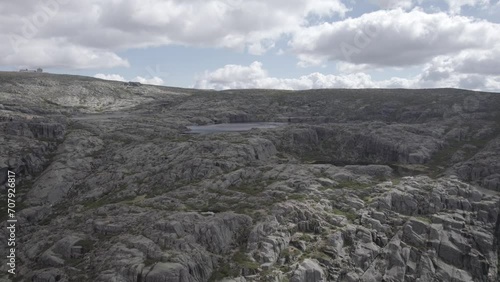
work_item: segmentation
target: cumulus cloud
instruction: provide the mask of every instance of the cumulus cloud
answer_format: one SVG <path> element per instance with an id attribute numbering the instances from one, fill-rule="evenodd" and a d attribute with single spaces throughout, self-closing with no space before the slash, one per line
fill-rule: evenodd
<path id="1" fill-rule="evenodd" d="M 394 77 L 383 80 L 375 80 L 369 75 L 362 72 L 347 74 L 336 75 L 330 74 L 324 74 L 316 72 L 296 78 L 278 78 L 269 76 L 267 71 L 263 67 L 262 63 L 258 62 L 254 62 L 248 66 L 236 65 L 228 65 L 210 72 L 208 71 L 198 78 L 194 86 L 195 88 L 223 90 L 226 89 L 246 89 L 250 88 L 265 89 L 277 89 L 298 90 L 324 88 L 433 88 L 440 87 L 462 88 L 478 90 L 500 91 L 500 78 L 494 75 L 482 76 L 475 74 L 456 73 L 448 66 L 441 66 L 435 62 L 427 64 L 422 73 L 410 78 Z"/>
<path id="2" fill-rule="evenodd" d="M 236 76 L 235 80 L 252 85 L 257 81 L 264 85 L 302 85 L 297 87 L 309 87 L 308 85 L 322 85 L 323 81 L 336 81 L 333 85 L 350 85 L 350 80 L 363 85 L 370 81 L 367 77 L 355 75 L 373 68 L 425 66 L 420 78 L 427 83 L 446 80 L 455 85 L 459 75 L 470 76 L 474 74 L 489 77 L 499 73 L 498 61 L 500 57 L 500 24 L 463 16 L 457 15 L 464 6 L 480 8 L 493 6 L 492 1 L 474 0 L 446 1 L 451 12 L 426 13 L 419 5 L 424 0 L 369 0 L 382 9 L 353 18 L 344 18 L 351 9 L 341 0 L 168 0 L 70 1 L 64 0 L 16 1 L 0 1 L 0 40 L 0 66 L 94 69 L 130 67 L 129 60 L 119 55 L 130 49 L 162 46 L 172 44 L 188 46 L 227 48 L 259 55 L 267 53 L 293 55 L 297 56 L 299 66 L 306 67 L 323 65 L 333 60 L 344 76 L 313 75 L 288 81 L 271 78 L 258 63 L 247 66 L 225 66 L 220 72 L 238 73 L 246 71 L 251 82 L 244 82 L 244 78 Z M 224 73 L 207 73 L 207 83 L 227 84 L 229 77 Z M 162 75 L 150 73 L 150 78 L 138 77 L 133 79 L 154 84 L 163 84 Z M 496 79 L 488 79 L 485 88 L 495 84 Z M 387 85 L 400 85 L 402 80 L 389 81 Z M 288 48 L 282 46 L 280 40 L 288 40 Z"/>
<path id="3" fill-rule="evenodd" d="M 96 78 L 102 79 L 106 80 L 119 81 L 125 82 L 126 81 L 134 81 L 139 82 L 143 84 L 158 85 L 164 85 L 164 80 L 161 78 L 157 77 L 145 78 L 140 76 L 136 76 L 134 79 L 128 80 L 127 80 L 122 76 L 118 74 L 104 74 L 100 73 L 93 76 Z"/>
<path id="4" fill-rule="evenodd" d="M 97 74 L 93 77 L 105 80 L 121 81 L 124 82 L 126 81 L 124 77 L 120 75 L 116 74 L 104 74 L 101 73 Z"/>
<path id="5" fill-rule="evenodd" d="M 297 78 L 282 78 L 270 77 L 267 72 L 263 67 L 262 63 L 256 61 L 248 66 L 234 65 L 228 65 L 211 72 L 205 72 L 202 76 L 198 78 L 195 84 L 195 88 L 223 90 L 222 89 L 264 88 L 298 90 L 321 88 L 361 88 L 384 87 L 409 87 L 412 83 L 401 78 L 400 80 L 395 79 L 377 82 L 372 80 L 370 75 L 363 73 L 340 75 L 327 75 L 316 72 Z"/>
<path id="6" fill-rule="evenodd" d="M 150 78 L 146 78 L 139 76 L 138 76 L 134 78 L 133 81 L 137 81 L 143 84 L 160 85 L 164 85 L 164 80 L 161 78 L 155 76 L 155 77 Z"/>
<path id="7" fill-rule="evenodd" d="M 421 87 L 458 87 L 477 90 L 488 90 L 499 91 L 498 84 L 500 69 L 497 63 L 500 58 L 500 49 L 489 51 L 482 51 L 475 52 L 463 51 L 455 56 L 438 56 L 425 65 L 419 78 Z"/>
<path id="8" fill-rule="evenodd" d="M 14 2 L 0 3 L 2 14 L 0 21 L 0 37 L 3 43 L 0 49 L 0 65 L 36 66 L 45 67 L 88 68 L 105 68 L 123 66 L 129 66 L 128 61 L 120 57 L 112 51 L 94 46 L 85 46 L 71 39 L 83 29 L 81 28 L 73 29 L 70 18 L 74 15 L 67 8 L 79 9 L 78 5 L 71 5 L 65 0 L 47 0 L 34 2 L 23 0 Z M 57 33 L 61 30 L 65 30 L 65 34 Z M 74 10 L 75 20 L 79 17 Z"/>
<path id="9" fill-rule="evenodd" d="M 23 65 L 38 57 L 44 58 L 32 63 L 43 67 L 60 66 L 82 68 L 105 68 L 128 65 L 127 61 L 116 54 L 118 50 L 176 44 L 190 46 L 221 47 L 248 51 L 253 54 L 261 54 L 273 48 L 275 42 L 284 34 L 289 34 L 306 24 L 310 16 L 322 18 L 337 16 L 343 17 L 349 9 L 339 0 L 271 0 L 193 0 L 189 1 L 177 0 L 137 0 L 105 1 L 91 0 L 85 1 L 45 0 L 34 3 L 26 0 L 18 1 L 1 1 L 0 8 L 2 15 L 0 22 L 0 38 L 9 43 L 0 48 L 0 65 Z M 41 47 L 38 56 L 28 56 L 33 47 Z"/>
<path id="10" fill-rule="evenodd" d="M 75 44 L 69 43 L 62 39 L 34 39 L 30 40 L 14 35 L 10 35 L 9 39 L 0 48 L 0 65 L 7 65 L 36 66 L 49 68 L 50 67 L 57 67 L 83 69 L 121 67 L 129 67 L 129 61 L 122 58 L 110 51 L 80 46 Z M 10 47 L 7 43 L 11 43 Z"/>
<path id="11" fill-rule="evenodd" d="M 445 56 L 437 57 L 425 65 L 422 72 L 419 76 L 419 87 L 424 87 L 428 88 L 435 87 L 455 87 L 476 90 L 493 91 L 497 92 L 500 91 L 500 77 L 498 76 L 500 69 L 493 61 L 498 60 L 499 52 L 470 52 L 464 51 L 453 57 Z"/>
<path id="12" fill-rule="evenodd" d="M 338 62 L 336 66 L 337 70 L 341 73 L 353 73 L 365 71 L 373 68 L 369 65 L 365 64 L 354 64 L 346 62 Z"/>
<path id="13" fill-rule="evenodd" d="M 500 25 L 491 22 L 475 20 L 469 17 L 457 16 L 451 16 L 445 13 L 428 14 L 418 9 L 407 12 L 400 9 L 394 10 L 381 10 L 358 17 L 335 22 L 327 23 L 302 29 L 295 34 L 289 45 L 301 60 L 302 65 L 320 64 L 328 60 L 344 61 L 353 64 L 366 64 L 376 66 L 400 66 L 417 65 L 425 63 L 437 56 L 444 55 L 451 55 L 464 50 L 492 50 L 498 47 L 500 39 Z"/>
<path id="14" fill-rule="evenodd" d="M 463 6 L 477 7 L 481 7 L 483 8 L 489 6 L 491 1 L 489 0 L 443 0 L 448 4 L 450 12 L 454 14 L 460 14 Z"/>
<path id="15" fill-rule="evenodd" d="M 262 67 L 262 62 L 255 61 L 248 66 L 234 65 L 233 64 L 227 65 L 212 72 L 205 72 L 204 77 L 209 78 L 211 82 L 220 83 L 230 83 L 233 81 L 251 81 L 267 77 L 267 72 Z"/>
<path id="16" fill-rule="evenodd" d="M 452 57 L 448 60 L 455 72 L 463 73 L 489 75 L 496 75 L 500 74 L 500 64 L 497 62 L 500 62 L 500 47 L 492 50 L 472 51 L 466 51 L 462 52 L 456 56 Z"/>
<path id="17" fill-rule="evenodd" d="M 413 0 L 369 0 L 369 2 L 383 9 L 392 9 L 399 8 L 408 9 L 413 8 L 415 4 Z"/>

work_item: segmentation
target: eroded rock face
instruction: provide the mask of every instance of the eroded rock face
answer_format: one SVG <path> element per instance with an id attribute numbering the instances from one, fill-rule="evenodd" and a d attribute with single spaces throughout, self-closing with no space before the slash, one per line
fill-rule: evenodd
<path id="1" fill-rule="evenodd" d="M 393 258 L 400 258 L 397 262 L 400 266 L 399 271 L 382 274 L 397 279 L 409 277 L 421 281 L 432 278 L 447 281 L 453 278 L 459 281 L 489 281 L 496 278 L 498 270 L 494 263 L 487 263 L 494 261 L 497 254 L 497 247 L 493 244 L 499 211 L 498 196 L 492 197 L 479 194 L 482 199 L 473 199 L 472 193 L 477 195 L 478 191 L 471 187 L 455 180 L 447 180 L 443 179 L 425 192 L 426 186 L 421 186 L 425 190 L 418 190 L 413 193 L 403 194 L 398 191 L 390 193 L 392 200 L 393 205 L 389 206 L 383 205 L 384 209 L 391 209 L 407 215 L 419 215 L 415 218 L 410 216 L 396 236 L 384 251 L 388 255 Z M 408 208 L 396 203 L 407 202 L 409 198 L 417 198 L 421 192 L 434 194 L 432 199 L 437 199 L 430 205 L 425 205 L 426 200 L 420 202 L 416 200 L 417 206 L 422 208 L 417 210 Z M 384 259 L 380 259 L 374 263 L 379 269 L 371 268 L 366 276 L 380 271 L 380 264 L 384 264 Z M 423 179 L 419 178 L 408 183 L 413 186 L 417 183 L 421 184 L 427 182 Z M 481 243 L 483 239 L 492 244 L 486 250 Z M 484 235 L 483 231 L 488 232 L 489 236 L 480 238 L 480 234 Z M 434 267 L 428 264 L 429 259 L 435 263 Z M 390 263 L 385 266 L 387 270 L 392 268 Z M 399 196 L 396 201 L 392 198 L 395 194 Z M 399 278 L 394 276 L 399 274 Z M 387 201 L 386 197 L 383 201 Z"/>
<path id="2" fill-rule="evenodd" d="M 381 123 L 367 123 L 365 124 L 329 124 L 325 126 L 319 125 L 285 129 L 282 136 L 276 141 L 283 149 L 301 153 L 305 155 L 316 155 L 319 160 L 336 164 L 385 164 L 389 163 L 412 164 L 423 164 L 429 161 L 434 153 L 438 152 L 443 143 L 440 139 L 443 128 L 435 127 L 431 129 L 424 125 L 409 125 L 405 126 Z"/>
<path id="3" fill-rule="evenodd" d="M 293 282 L 298 282 L 307 281 L 316 282 L 325 281 L 323 270 L 317 262 L 313 260 L 305 259 L 294 272 L 292 278 L 289 280 Z"/>
<path id="4" fill-rule="evenodd" d="M 278 281 L 497 281 L 499 277 L 500 197 L 498 193 L 498 160 L 500 99 L 498 95 L 452 90 L 419 91 L 385 90 L 324 90 L 290 93 L 264 91 L 202 91 L 143 86 L 131 92 L 121 84 L 88 79 L 43 75 L 39 77 L 28 75 L 23 82 L 0 84 L 0 186 L 5 184 L 7 170 L 17 174 L 19 209 L 17 213 L 19 227 L 18 277 L 26 281 L 190 281 Z M 187 134 L 185 126 L 195 123 L 248 122 L 290 122 L 286 127 L 201 135 Z M 1 228 L 0 241 L 7 240 L 6 228 Z M 6 264 L 0 267 L 5 274 Z"/>
<path id="5" fill-rule="evenodd" d="M 500 137 L 497 137 L 486 144 L 486 146 L 470 159 L 462 161 L 453 166 L 452 171 L 463 180 L 468 181 L 478 182 L 484 187 L 491 190 L 500 191 Z"/>

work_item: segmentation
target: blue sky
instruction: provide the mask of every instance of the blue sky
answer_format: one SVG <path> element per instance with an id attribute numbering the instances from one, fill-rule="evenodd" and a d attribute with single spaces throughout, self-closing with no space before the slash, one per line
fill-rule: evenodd
<path id="1" fill-rule="evenodd" d="M 449 0 L 441 1 L 419 0 L 367 0 L 363 1 L 333 0 L 189 0 L 89 0 L 82 3 L 65 0 L 20 0 L 0 3 L 0 61 L 0 70 L 43 67 L 47 72 L 76 74 L 115 80 L 130 80 L 162 85 L 215 89 L 250 88 L 306 89 L 315 88 L 419 88 L 452 87 L 499 92 L 500 86 L 500 0 Z"/>

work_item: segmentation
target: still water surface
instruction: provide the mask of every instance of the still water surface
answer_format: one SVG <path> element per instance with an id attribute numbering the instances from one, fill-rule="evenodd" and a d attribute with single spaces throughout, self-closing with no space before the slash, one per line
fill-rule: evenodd
<path id="1" fill-rule="evenodd" d="M 208 133 L 231 132 L 235 132 L 248 131 L 252 129 L 270 129 L 284 126 L 288 123 L 270 122 L 256 122 L 254 123 L 230 123 L 214 124 L 198 126 L 187 126 L 189 130 L 188 134 L 189 133 L 205 134 Z"/>

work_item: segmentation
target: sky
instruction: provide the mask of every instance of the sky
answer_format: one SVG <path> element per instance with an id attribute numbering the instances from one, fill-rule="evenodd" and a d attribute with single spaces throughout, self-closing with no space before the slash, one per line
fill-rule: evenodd
<path id="1" fill-rule="evenodd" d="M 108 80 L 137 81 L 150 84 L 207 89 L 254 88 L 299 89 L 328 88 L 441 88 L 448 87 L 500 92 L 500 0 L 366 0 L 362 1 L 342 0 L 91 0 L 81 1 L 59 0 L 0 0 L 0 71 L 16 71 L 22 68 L 43 68 L 46 72 L 85 75 Z"/>

